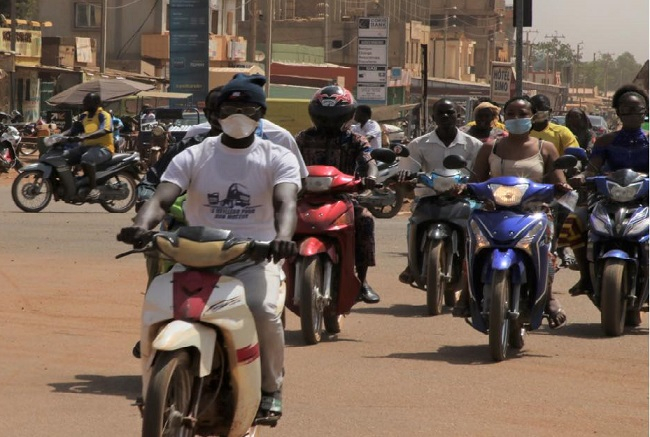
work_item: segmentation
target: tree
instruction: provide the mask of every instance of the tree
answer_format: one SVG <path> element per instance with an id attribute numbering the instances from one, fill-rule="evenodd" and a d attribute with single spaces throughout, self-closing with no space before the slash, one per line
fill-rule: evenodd
<path id="1" fill-rule="evenodd" d="M 575 55 L 570 45 L 565 43 L 561 43 L 557 37 L 553 36 L 550 41 L 535 44 L 532 49 L 532 64 L 537 71 L 568 71 L 574 64 Z M 565 83 L 571 80 L 569 77 L 562 77 Z"/>
<path id="2" fill-rule="evenodd" d="M 579 86 L 592 87 L 597 86 L 602 93 L 614 90 L 624 84 L 632 82 L 641 67 L 629 52 L 626 52 L 614 59 L 613 55 L 609 53 L 598 53 L 597 58 L 595 55 L 593 61 L 581 63 L 579 68 L 580 74 L 578 81 Z"/>
<path id="3" fill-rule="evenodd" d="M 16 6 L 17 18 L 29 20 L 36 20 L 38 17 L 38 0 L 16 0 Z M 10 18 L 11 8 L 11 0 L 0 0 L 0 13 L 4 15 L 5 17 Z"/>

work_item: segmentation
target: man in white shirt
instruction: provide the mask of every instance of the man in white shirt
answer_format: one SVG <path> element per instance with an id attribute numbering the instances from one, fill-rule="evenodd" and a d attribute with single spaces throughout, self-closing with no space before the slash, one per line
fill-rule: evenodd
<path id="1" fill-rule="evenodd" d="M 244 283 L 247 303 L 255 319 L 259 342 L 262 377 L 262 399 L 255 423 L 274 424 L 282 414 L 281 390 L 283 379 L 284 355 L 284 333 L 281 320 L 282 306 L 280 297 L 281 269 L 278 260 L 297 254 L 296 244 L 292 241 L 297 219 L 296 204 L 298 191 L 301 185 L 298 161 L 295 155 L 285 148 L 256 136 L 255 131 L 266 104 L 266 98 L 262 88 L 254 83 L 249 76 L 235 78 L 223 87 L 213 107 L 206 108 L 208 119 L 217 123 L 223 133 L 186 149 L 174 157 L 165 171 L 153 197 L 145 203 L 137 215 L 132 226 L 123 228 L 118 236 L 118 240 L 133 244 L 140 240 L 163 219 L 166 212 L 183 191 L 188 192 L 184 210 L 189 226 L 204 226 L 231 230 L 236 236 L 271 241 L 272 260 L 258 263 L 251 261 L 232 264 L 221 270 L 222 274 L 236 277 Z M 142 359 L 146 359 L 147 351 L 142 348 Z"/>
<path id="2" fill-rule="evenodd" d="M 359 105 L 355 111 L 354 120 L 358 123 L 351 126 L 351 129 L 353 133 L 365 136 L 370 144 L 372 149 L 381 148 L 382 132 L 380 125 L 375 121 L 371 119 L 372 111 L 368 105 Z"/>
<path id="3" fill-rule="evenodd" d="M 483 144 L 481 141 L 459 130 L 456 125 L 457 119 L 456 105 L 451 100 L 443 98 L 435 103 L 433 107 L 433 118 L 437 126 L 434 131 L 414 139 L 406 146 L 410 151 L 409 157 L 400 159 L 398 177 L 400 181 L 405 181 L 410 173 L 421 171 L 430 172 L 436 169 L 444 169 L 443 160 L 450 155 L 459 155 L 464 157 L 468 164 L 468 168 L 472 168 L 474 160 Z M 399 277 L 401 282 L 409 284 L 415 281 L 408 265 Z M 432 190 L 427 187 L 416 187 L 415 191 L 416 199 L 433 194 Z M 411 240 L 407 236 L 407 241 Z"/>

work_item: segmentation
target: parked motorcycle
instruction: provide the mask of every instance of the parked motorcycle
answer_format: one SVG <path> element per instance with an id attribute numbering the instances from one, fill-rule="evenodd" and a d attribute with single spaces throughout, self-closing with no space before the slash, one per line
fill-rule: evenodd
<path id="1" fill-rule="evenodd" d="M 12 126 L 7 126 L 0 124 L 0 173 L 8 172 L 17 165 L 17 151 L 21 140 L 21 136 L 17 129 Z"/>
<path id="2" fill-rule="evenodd" d="M 627 169 L 621 169 L 605 176 L 597 176 L 586 179 L 586 187 L 596 193 L 592 202 L 589 223 L 587 253 L 594 292 L 588 296 L 601 312 L 601 326 L 607 336 L 619 336 L 623 334 L 626 321 L 634 323 L 640 318 L 640 311 L 647 311 L 649 285 L 648 280 L 649 225 L 648 202 L 649 180 L 647 175 Z"/>
<path id="3" fill-rule="evenodd" d="M 466 226 L 470 213 L 478 204 L 474 201 L 449 194 L 449 190 L 458 184 L 467 183 L 468 177 L 458 169 L 438 169 L 429 173 L 419 172 L 410 176 L 417 182 L 433 190 L 432 195 L 420 198 L 409 221 L 408 229 L 409 267 L 415 283 L 419 288 L 426 289 L 427 298 L 426 303 L 428 315 L 442 314 L 443 300 L 445 306 L 453 307 L 456 300 L 456 291 L 460 289 L 463 272 L 462 267 L 465 257 Z"/>
<path id="4" fill-rule="evenodd" d="M 63 155 L 68 136 L 55 135 L 48 137 L 44 140 L 48 150 L 40 156 L 38 162 L 21 168 L 21 172 L 12 185 L 12 197 L 15 204 L 22 210 L 26 212 L 40 212 L 49 204 L 52 198 L 56 201 L 62 200 L 67 203 L 78 205 L 86 203 L 85 199 L 89 191 L 87 176 L 81 174 L 77 167 L 69 164 Z M 136 198 L 136 187 L 138 176 L 138 165 L 140 160 L 138 152 L 128 154 L 114 154 L 110 161 L 97 165 L 97 187 L 101 193 L 99 202 L 106 211 L 114 213 L 123 213 L 128 211 L 134 206 Z"/>
<path id="5" fill-rule="evenodd" d="M 287 292 L 286 307 L 300 317 L 302 333 L 306 344 L 316 344 L 322 339 L 323 327 L 328 334 L 340 333 L 341 316 L 347 314 L 357 301 L 361 284 L 355 273 L 355 250 L 354 205 L 349 194 L 364 190 L 362 179 L 347 175 L 330 166 L 308 166 L 309 176 L 305 179 L 304 192 L 297 205 L 298 220 L 294 237 L 298 247 L 298 256 L 283 265 L 287 278 Z M 372 159 L 389 163 L 395 159 L 395 153 L 388 149 L 376 149 L 371 152 Z"/>
<path id="6" fill-rule="evenodd" d="M 186 226 L 172 232 L 151 232 L 150 243 L 142 249 L 135 249 L 118 256 L 155 250 L 163 257 L 178 263 L 168 272 L 157 276 L 148 287 L 143 308 L 141 333 L 142 399 L 139 403 L 143 419 L 142 437 L 173 436 L 256 436 L 258 429 L 254 422 L 261 398 L 261 372 L 258 340 L 254 318 L 246 302 L 243 284 L 238 279 L 220 274 L 220 269 L 234 262 L 266 258 L 270 248 L 270 243 L 235 238 L 231 231 L 201 227 Z"/>
<path id="7" fill-rule="evenodd" d="M 146 130 L 140 132 L 138 150 L 142 158 L 139 165 L 140 173 L 146 173 L 149 168 L 155 165 L 155 164 L 174 142 L 174 138 L 172 134 L 169 130 L 169 125 L 156 121 L 156 122 L 143 125 L 143 130 L 146 126 Z"/>
<path id="8" fill-rule="evenodd" d="M 398 214 L 402 207 L 404 202 L 405 192 L 404 187 L 397 183 L 398 161 L 393 160 L 393 162 L 389 163 L 379 161 L 377 164 L 379 172 L 376 181 L 378 185 L 371 190 L 371 194 L 367 196 L 358 196 L 359 203 L 370 211 L 375 218 L 391 218 Z M 393 144 L 391 147 L 398 157 L 409 157 L 409 150 L 400 144 Z"/>
<path id="9" fill-rule="evenodd" d="M 470 299 L 471 326 L 478 331 L 488 334 L 490 353 L 495 362 L 505 360 L 509 346 L 515 349 L 522 349 L 526 331 L 538 329 L 542 322 L 553 272 L 552 260 L 549 254 L 553 236 L 552 225 L 547 215 L 548 205 L 555 197 L 555 186 L 550 184 L 536 183 L 524 178 L 504 176 L 492 178 L 482 183 L 466 184 L 469 197 L 482 202 L 485 207 L 473 210 L 467 224 L 468 242 L 468 272 Z M 454 169 L 466 168 L 466 159 L 452 154 L 443 161 L 444 167 Z M 555 169 L 566 169 L 574 167 L 578 161 L 572 156 L 561 156 L 554 164 Z"/>

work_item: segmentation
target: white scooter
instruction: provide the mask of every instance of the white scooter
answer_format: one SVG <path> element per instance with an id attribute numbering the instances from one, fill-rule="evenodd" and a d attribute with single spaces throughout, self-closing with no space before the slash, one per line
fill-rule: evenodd
<path id="1" fill-rule="evenodd" d="M 143 399 L 140 405 L 143 418 L 142 437 L 176 436 L 181 437 L 206 436 L 251 437 L 259 435 L 258 426 L 254 424 L 261 398 L 261 377 L 259 347 L 254 319 L 246 303 L 243 284 L 235 278 L 219 275 L 220 268 L 233 263 L 250 259 L 265 259 L 269 250 L 269 243 L 234 238 L 231 231 L 187 226 L 172 232 L 154 232 L 150 234 L 151 242 L 146 247 L 129 251 L 117 257 L 153 249 L 177 263 L 169 272 L 155 277 L 147 290 L 142 313 L 141 344 L 141 358 L 143 381 Z M 272 426 L 276 423 L 262 423 Z"/>

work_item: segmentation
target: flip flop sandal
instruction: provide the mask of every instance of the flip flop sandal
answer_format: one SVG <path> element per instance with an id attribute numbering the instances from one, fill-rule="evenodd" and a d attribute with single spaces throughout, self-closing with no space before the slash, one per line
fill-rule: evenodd
<path id="1" fill-rule="evenodd" d="M 567 318 L 565 312 L 561 309 L 551 312 L 549 310 L 548 319 L 549 328 L 553 330 L 561 328 L 565 326 L 567 322 Z"/>
<path id="2" fill-rule="evenodd" d="M 262 397 L 259 409 L 255 419 L 254 420 L 253 425 L 260 425 L 274 427 L 276 426 L 278 421 L 282 415 L 282 401 L 279 394 L 277 396 L 265 394 Z"/>

